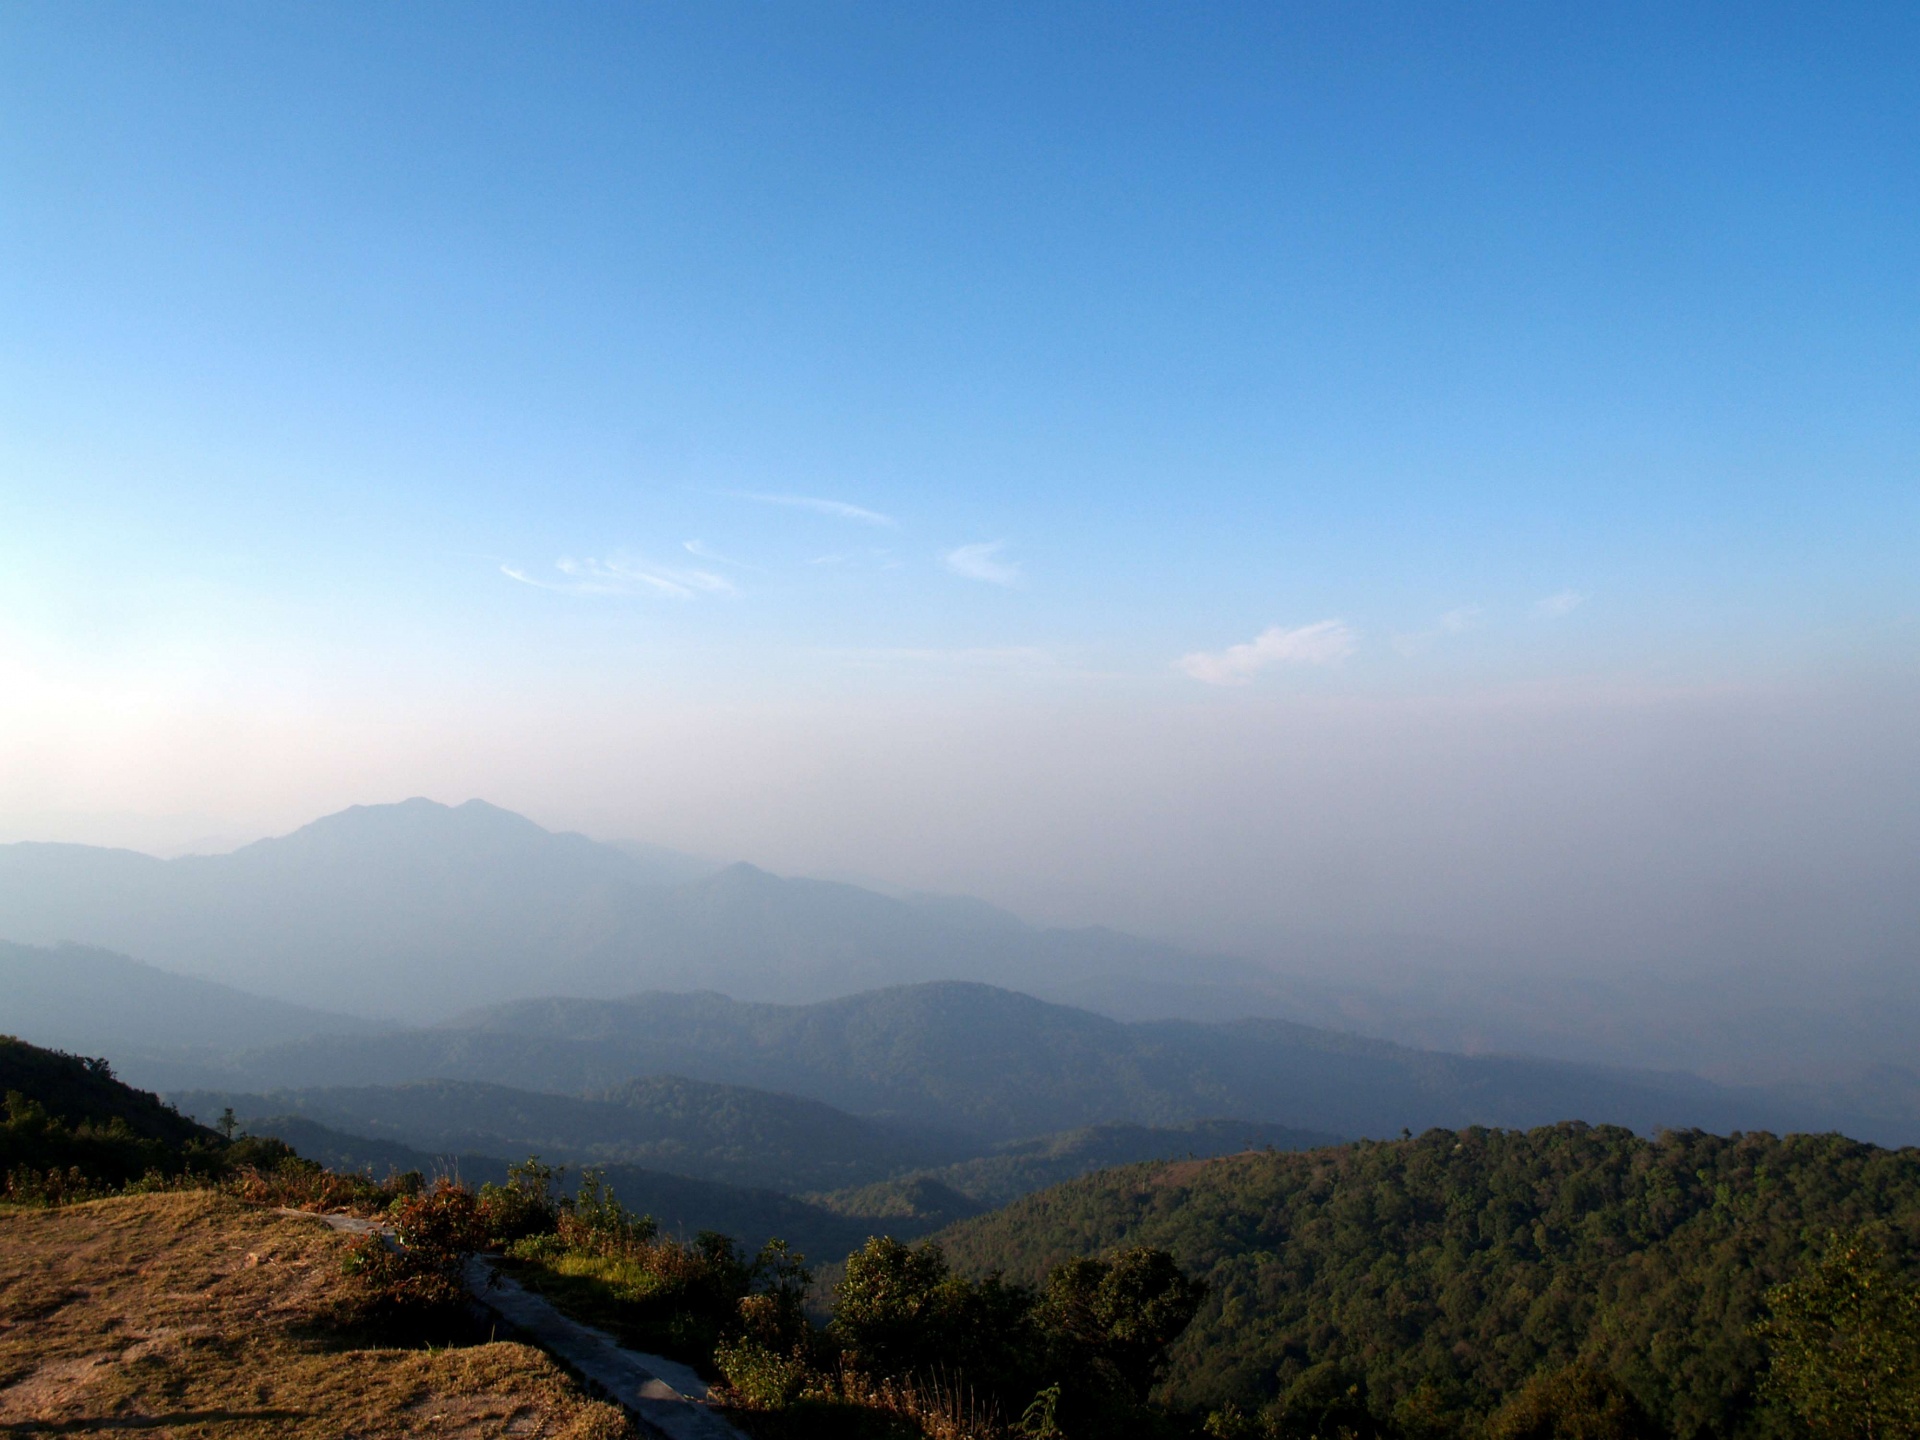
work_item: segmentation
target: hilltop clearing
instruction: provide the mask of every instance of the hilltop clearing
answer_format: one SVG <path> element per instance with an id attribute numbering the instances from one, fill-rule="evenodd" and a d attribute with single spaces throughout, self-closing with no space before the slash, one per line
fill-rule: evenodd
<path id="1" fill-rule="evenodd" d="M 614 1440 L 634 1433 L 618 1409 L 591 1399 L 539 1351 L 506 1342 L 430 1351 L 359 1348 L 331 1322 L 348 1282 L 341 1268 L 348 1240 L 311 1220 L 286 1217 L 205 1192 L 118 1197 L 53 1209 L 0 1209 L 0 1428 L 27 1433 L 114 1433 L 131 1430 L 214 1436 L 270 1434 L 293 1437 L 540 1434 L 577 1440 Z"/>

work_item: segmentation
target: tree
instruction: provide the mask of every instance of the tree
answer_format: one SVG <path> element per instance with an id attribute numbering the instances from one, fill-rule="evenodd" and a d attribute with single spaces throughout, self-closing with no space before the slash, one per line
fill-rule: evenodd
<path id="1" fill-rule="evenodd" d="M 1136 1401 L 1143 1401 L 1165 1367 L 1168 1349 L 1191 1322 L 1207 1292 L 1206 1282 L 1186 1276 L 1167 1251 L 1141 1246 L 1120 1251 L 1107 1260 L 1077 1259 L 1063 1263 L 1050 1273 L 1037 1315 L 1040 1325 L 1064 1341 L 1074 1368 L 1099 1370 Z"/>
<path id="2" fill-rule="evenodd" d="M 1767 1292 L 1768 1318 L 1755 1328 L 1771 1350 L 1764 1389 L 1793 1412 L 1812 1434 L 1825 1440 L 1901 1440 L 1920 1435 L 1920 1290 L 1895 1272 L 1879 1240 L 1868 1232 L 1831 1235 L 1823 1257 L 1795 1279 Z"/>
<path id="3" fill-rule="evenodd" d="M 904 1376 L 939 1365 L 951 1334 L 957 1287 L 942 1250 L 930 1242 L 910 1247 L 890 1237 L 876 1237 L 848 1258 L 844 1279 L 837 1286 L 831 1327 L 853 1368 L 877 1377 Z"/>

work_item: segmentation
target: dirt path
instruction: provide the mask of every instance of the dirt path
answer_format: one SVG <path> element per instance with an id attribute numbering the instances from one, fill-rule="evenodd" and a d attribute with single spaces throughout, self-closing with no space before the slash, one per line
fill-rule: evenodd
<path id="1" fill-rule="evenodd" d="M 472 1259 L 465 1279 L 474 1298 L 519 1333 L 598 1386 L 647 1425 L 670 1440 L 746 1440 L 742 1433 L 706 1404 L 708 1387 L 693 1370 L 667 1358 L 626 1349 L 604 1332 L 567 1317 L 542 1298 L 493 1268 L 484 1256 Z M 357 1217 L 288 1210 L 281 1213 L 305 1215 L 352 1234 L 387 1233 L 385 1225 Z"/>

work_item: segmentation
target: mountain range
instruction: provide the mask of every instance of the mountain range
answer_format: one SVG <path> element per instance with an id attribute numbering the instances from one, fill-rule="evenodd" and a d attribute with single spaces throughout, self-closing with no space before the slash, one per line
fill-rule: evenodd
<path id="1" fill-rule="evenodd" d="M 1099 929 L 1045 929 L 965 897 L 890 895 L 844 883 L 786 878 L 645 845 L 558 834 L 478 800 L 454 807 L 419 800 L 354 808 L 228 854 L 171 859 L 74 845 L 0 845 L 0 1022 L 0 1028 L 63 1047 L 105 1053 L 170 1088 L 306 1087 L 369 1080 L 475 1079 L 574 1092 L 663 1073 L 793 1091 L 854 1109 L 1015 1139 L 1091 1123 L 1180 1123 L 1223 1115 L 1355 1135 L 1437 1123 L 1537 1123 L 1575 1116 L 1626 1123 L 1837 1127 L 1888 1144 L 1920 1139 L 1920 1088 L 1891 991 L 1847 1065 L 1815 1080 L 1717 1088 L 1666 1065 L 1615 1068 L 1591 1056 L 1673 1052 L 1667 1039 L 1640 1045 L 1620 1003 L 1584 990 L 1554 1011 L 1549 977 L 1454 987 L 1413 972 L 1369 992 L 1358 952 L 1329 960 L 1316 980 Z M 1057 1050 L 1061 1068 L 1026 1099 L 956 1091 L 929 1072 L 913 1082 L 854 1084 L 853 1072 L 815 1068 L 724 1030 L 763 1027 L 796 1036 L 828 1021 L 769 1018 L 852 996 L 957 981 L 1010 989 L 1069 1008 L 1023 1036 L 1010 1011 L 984 1020 L 953 999 L 901 1021 L 904 1035 L 949 1035 L 925 1060 L 953 1068 L 1004 1061 L 1024 1076 L 1033 1046 Z M 1712 1052 L 1815 1054 L 1840 1034 L 1833 1016 L 1798 1018 L 1782 994 L 1729 987 L 1718 1028 L 1689 1021 L 1703 1001 L 1676 997 L 1669 1027 L 1690 1025 Z M 1591 1057 L 1573 1066 L 1483 1051 L 1488 1037 L 1540 1038 L 1555 1054 Z M 1095 1024 L 1135 1026 L 1096 1059 L 1083 1044 Z M 1341 1033 L 1417 1037 L 1396 1046 Z"/>
<path id="2" fill-rule="evenodd" d="M 605 1097 L 650 1076 L 772 1092 L 834 1107 L 901 1135 L 960 1137 L 967 1145 L 992 1145 L 1101 1124 L 1173 1126 L 1226 1118 L 1343 1136 L 1385 1136 L 1437 1126 L 1525 1126 L 1573 1118 L 1655 1129 L 1841 1129 L 1867 1136 L 1914 1129 L 1910 1119 L 1845 1110 L 1820 1092 L 1727 1087 L 1679 1072 L 1636 1071 L 1509 1056 L 1460 1056 L 1268 1020 L 1125 1022 L 987 985 L 947 982 L 884 989 L 807 1005 L 748 1004 L 715 994 L 655 992 L 618 1000 L 546 999 L 482 1008 L 443 1025 L 311 1036 L 247 1049 L 133 1052 L 117 1060 L 131 1079 L 160 1090 L 261 1093 L 451 1081 L 498 1085 L 553 1095 Z M 514 1138 L 516 1145 L 542 1132 L 530 1122 Z"/>
<path id="3" fill-rule="evenodd" d="M 157 966 L 292 1004 L 381 1020 L 436 1020 L 464 1007 L 550 993 L 597 997 L 655 989 L 715 989 L 742 999 L 801 1002 L 895 984 L 955 978 L 1009 984 L 1059 1000 L 1154 1013 L 1246 1013 L 1247 988 L 1271 984 L 1271 974 L 1246 962 L 1198 956 L 1103 929 L 1038 929 L 983 902 L 947 896 L 896 897 L 838 882 L 781 878 L 744 863 L 720 867 L 652 847 L 548 832 L 527 819 L 476 800 L 452 808 L 417 798 L 397 805 L 359 806 L 227 854 L 160 859 L 126 850 L 34 842 L 0 846 L 0 939 L 40 945 L 68 942 L 128 954 Z"/>

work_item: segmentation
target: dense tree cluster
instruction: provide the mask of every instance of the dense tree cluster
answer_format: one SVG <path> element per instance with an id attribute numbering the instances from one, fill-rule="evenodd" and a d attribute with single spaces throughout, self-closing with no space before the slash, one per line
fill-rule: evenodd
<path id="1" fill-rule="evenodd" d="M 1186 1276 L 1163 1251 L 1137 1246 L 1101 1259 L 1079 1258 L 1055 1268 L 1037 1288 L 990 1275 L 974 1282 L 954 1274 L 939 1247 L 879 1237 L 852 1256 L 834 1293 L 832 1320 L 822 1333 L 798 1320 L 783 1329 L 758 1325 L 720 1350 L 717 1358 L 734 1400 L 752 1409 L 789 1412 L 795 1422 L 812 1418 L 822 1435 L 851 1406 L 881 1404 L 934 1433 L 944 1429 L 973 1436 L 1123 1437 L 1181 1433 L 1183 1427 L 1147 1402 L 1173 1344 L 1204 1300 L 1205 1285 Z M 797 1422 L 789 1433 L 815 1434 Z"/>
<path id="2" fill-rule="evenodd" d="M 1665 1134 L 1651 1141 L 1621 1129 L 1570 1124 L 1526 1132 L 1438 1131 L 1401 1141 L 1113 1170 L 1059 1187 L 947 1232 L 947 1251 L 962 1272 L 1036 1278 L 1068 1257 L 1136 1244 L 1162 1247 L 1211 1286 L 1208 1301 L 1175 1347 L 1160 1397 L 1177 1406 L 1219 1410 L 1221 1433 L 1457 1435 L 1475 1433 L 1531 1387 L 1536 1409 L 1584 1384 L 1602 1384 L 1632 1403 L 1613 1407 L 1626 1435 L 1642 1411 L 1662 1433 L 1690 1437 L 1777 1433 L 1794 1422 L 1787 1380 L 1768 1388 L 1770 1291 L 1803 1275 L 1835 1233 L 1872 1235 L 1885 1294 L 1906 1293 L 1920 1256 L 1920 1151 L 1886 1151 L 1833 1136 Z M 1863 1326 L 1838 1310 L 1814 1371 L 1842 1362 Z M 1775 1293 L 1788 1306 L 1814 1304 L 1805 1288 Z"/>

